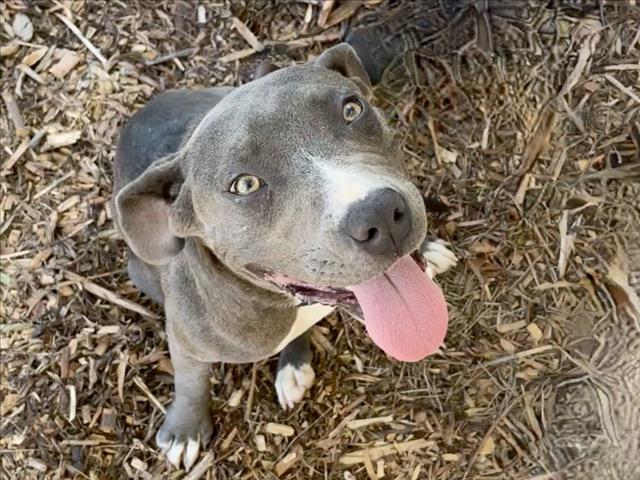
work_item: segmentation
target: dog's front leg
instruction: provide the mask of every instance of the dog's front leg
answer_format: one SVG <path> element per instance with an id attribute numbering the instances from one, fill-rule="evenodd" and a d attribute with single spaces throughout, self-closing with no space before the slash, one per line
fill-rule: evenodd
<path id="1" fill-rule="evenodd" d="M 293 408 L 295 403 L 301 401 L 307 389 L 311 387 L 315 378 L 315 373 L 311 365 L 312 355 L 309 337 L 311 331 L 307 330 L 288 344 L 281 352 L 279 357 L 278 368 L 275 384 L 277 394 L 279 402 L 283 409 Z"/>
<path id="2" fill-rule="evenodd" d="M 213 431 L 213 427 L 209 408 L 210 404 L 209 382 L 210 364 L 198 361 L 190 357 L 186 351 L 169 334 L 169 345 L 174 372 L 175 398 L 169 408 L 163 424 L 156 436 L 156 441 L 158 445 L 166 455 L 169 462 L 179 469 L 182 462 L 187 472 L 198 458 L 200 447 L 204 447 L 209 443 Z"/>

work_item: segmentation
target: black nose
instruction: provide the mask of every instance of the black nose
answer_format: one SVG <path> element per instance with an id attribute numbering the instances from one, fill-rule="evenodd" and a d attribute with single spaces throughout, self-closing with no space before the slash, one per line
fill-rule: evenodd
<path id="1" fill-rule="evenodd" d="M 402 248 L 403 241 L 407 236 L 411 228 L 411 217 L 406 202 L 398 192 L 389 188 L 374 191 L 362 200 L 351 206 L 344 220 L 343 229 L 359 246 L 371 254 L 382 255 L 394 253 L 400 255 Z"/>

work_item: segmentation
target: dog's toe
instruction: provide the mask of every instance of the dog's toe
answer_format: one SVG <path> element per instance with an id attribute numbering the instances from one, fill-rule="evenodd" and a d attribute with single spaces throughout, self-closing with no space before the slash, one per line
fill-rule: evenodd
<path id="1" fill-rule="evenodd" d="M 438 239 L 436 240 L 429 240 L 424 242 L 421 247 L 421 252 L 428 264 L 428 266 L 432 274 L 431 276 L 441 274 L 452 268 L 457 264 L 458 260 L 456 256 L 448 247 L 448 243 L 442 240 Z"/>
<path id="2" fill-rule="evenodd" d="M 183 463 L 186 471 L 189 471 L 195 463 L 198 458 L 200 450 L 200 439 L 188 439 L 186 449 L 184 453 Z"/>
<path id="3" fill-rule="evenodd" d="M 166 454 L 167 459 L 174 467 L 179 468 L 181 467 L 183 452 L 187 443 L 183 440 L 175 439 L 172 445 Z"/>
<path id="4" fill-rule="evenodd" d="M 278 370 L 275 385 L 279 402 L 283 409 L 287 410 L 294 407 L 295 403 L 301 401 L 307 389 L 311 387 L 315 378 L 315 372 L 309 364 L 303 364 L 296 367 L 290 364 Z"/>
<path id="5" fill-rule="evenodd" d="M 196 462 L 201 449 L 209 443 L 213 432 L 213 427 L 207 408 L 197 409 L 179 408 L 173 404 L 169 410 L 162 426 L 156 435 L 156 444 L 166 456 L 168 462 L 177 468 L 183 467 L 188 472 Z"/>

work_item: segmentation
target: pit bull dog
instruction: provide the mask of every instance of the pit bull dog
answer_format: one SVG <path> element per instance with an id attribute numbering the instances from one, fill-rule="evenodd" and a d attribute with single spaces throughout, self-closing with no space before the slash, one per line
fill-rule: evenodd
<path id="1" fill-rule="evenodd" d="M 369 103 L 370 83 L 364 68 L 349 44 L 339 44 L 309 63 L 274 71 L 239 88 L 212 88 L 195 91 L 173 91 L 159 96 L 131 118 L 121 135 L 115 162 L 114 219 L 129 248 L 128 274 L 140 290 L 165 307 L 169 349 L 175 372 L 175 398 L 155 439 L 172 464 L 190 469 L 214 430 L 209 412 L 209 370 L 212 362 L 247 363 L 280 353 L 276 383 L 277 396 L 283 408 L 289 408 L 301 399 L 314 380 L 307 330 L 340 305 L 362 319 L 372 340 L 391 356 L 404 361 L 416 361 L 439 349 L 447 328 L 446 304 L 438 287 L 431 279 L 420 246 L 436 273 L 455 264 L 455 256 L 440 242 L 425 242 L 427 221 L 422 197 L 403 169 L 397 141 L 380 112 Z"/>

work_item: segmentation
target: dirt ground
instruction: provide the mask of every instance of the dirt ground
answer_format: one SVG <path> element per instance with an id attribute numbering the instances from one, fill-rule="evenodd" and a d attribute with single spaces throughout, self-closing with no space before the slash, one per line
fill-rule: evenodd
<path id="1" fill-rule="evenodd" d="M 363 14 L 389 8 L 385 1 L 126 1 L 6 0 L 0 7 L 2 22 L 2 161 L 0 179 L 2 401 L 0 407 L 1 477 L 8 479 L 232 478 L 243 479 L 472 479 L 639 478 L 638 411 L 631 395 L 640 393 L 640 213 L 640 8 L 622 0 L 588 12 L 579 8 L 550 9 L 536 1 L 519 2 L 517 22 L 491 17 L 492 52 L 461 34 L 453 52 L 426 44 L 390 71 L 375 97 L 401 135 L 406 161 L 417 185 L 440 211 L 431 215 L 431 233 L 449 241 L 461 262 L 439 279 L 450 306 L 450 330 L 441 352 L 417 364 L 400 364 L 376 349 L 359 324 L 337 314 L 313 328 L 316 380 L 308 398 L 291 412 L 280 411 L 274 390 L 275 358 L 255 365 L 215 365 L 211 375 L 212 413 L 218 433 L 190 474 L 169 467 L 152 440 L 172 395 L 172 369 L 162 328 L 162 311 L 138 292 L 127 277 L 123 243 L 110 220 L 111 168 L 118 131 L 128 117 L 159 92 L 172 88 L 243 84 L 250 79 L 257 60 L 270 57 L 282 66 L 305 60 L 340 40 L 345 24 L 359 22 Z M 583 391 L 596 391 L 593 402 Z"/>

